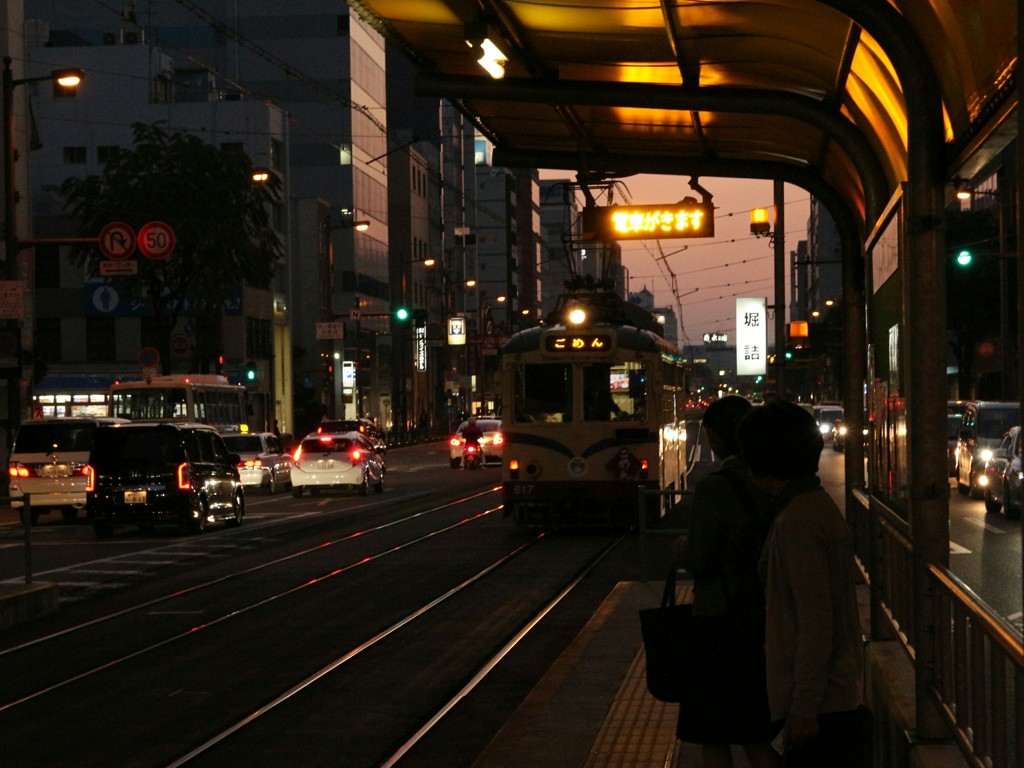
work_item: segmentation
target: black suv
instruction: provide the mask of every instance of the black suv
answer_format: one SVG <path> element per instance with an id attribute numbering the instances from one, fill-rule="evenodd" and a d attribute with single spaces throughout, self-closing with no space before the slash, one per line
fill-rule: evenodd
<path id="1" fill-rule="evenodd" d="M 117 525 L 137 524 L 145 528 L 164 522 L 173 522 L 186 532 L 204 532 L 208 523 L 223 520 L 232 525 L 240 525 L 244 514 L 244 495 L 237 468 L 240 456 L 229 453 L 220 435 L 211 427 L 199 424 L 171 424 L 133 423 L 96 428 L 88 474 L 88 513 L 98 537 L 109 536 Z"/>

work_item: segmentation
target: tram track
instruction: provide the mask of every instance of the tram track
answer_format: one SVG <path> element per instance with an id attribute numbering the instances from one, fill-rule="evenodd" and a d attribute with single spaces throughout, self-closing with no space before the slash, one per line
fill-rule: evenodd
<path id="1" fill-rule="evenodd" d="M 332 540 L 239 570 L 227 573 L 210 580 L 170 592 L 50 633 L 30 639 L 8 648 L 0 648 L 0 659 L 11 654 L 79 632 L 86 629 L 142 611 L 151 609 L 166 602 L 229 582 L 236 579 L 315 553 L 321 553 L 324 549 L 407 523 L 433 513 L 444 511 L 490 494 L 492 489 L 460 498 L 364 529 L 352 532 Z M 122 559 L 122 555 L 101 562 Z M 500 510 L 500 506 L 491 511 Z M 92 561 L 91 565 L 101 561 Z"/>
<path id="2" fill-rule="evenodd" d="M 524 651 L 512 638 L 523 637 L 528 649 L 553 632 L 563 642 L 564 622 L 600 588 L 592 584 L 537 629 L 522 631 L 539 610 L 564 589 L 568 573 L 593 555 L 594 537 L 527 533 L 501 519 L 493 485 L 482 487 L 462 472 L 428 492 L 407 482 L 384 504 L 361 508 L 321 499 L 315 514 L 287 499 L 284 506 L 268 501 L 263 514 L 240 529 L 178 539 L 129 532 L 109 561 L 98 548 L 85 548 L 77 563 L 69 562 L 74 530 L 64 531 L 50 564 L 101 572 L 118 561 L 137 560 L 143 570 L 148 557 L 170 562 L 113 585 L 93 599 L 71 603 L 30 633 L 28 626 L 0 640 L 0 753 L 16 768 L 172 765 L 186 757 L 190 766 L 237 764 L 288 765 L 293 756 L 273 756 L 258 743 L 308 719 L 317 720 L 338 708 L 340 721 L 362 727 L 352 709 L 365 703 L 376 713 L 398 711 L 400 730 L 373 728 L 346 741 L 359 745 L 360 754 L 326 761 L 295 759 L 308 764 L 374 766 L 412 739 L 406 749 L 420 751 L 461 719 L 458 703 L 517 665 L 500 664 L 500 648 L 521 658 Z M 414 683 L 398 707 L 375 696 Z M 319 745 L 302 739 L 288 748 L 297 754 Z M 162 550 L 197 549 L 178 561 Z M 61 744 L 48 736 L 54 722 L 61 723 Z M 252 542 L 243 542 L 239 533 L 256 533 Z M 469 685 L 455 701 L 450 694 Z"/>
<path id="3" fill-rule="evenodd" d="M 300 700 L 303 694 L 310 694 L 316 687 L 339 686 L 345 690 L 347 684 L 331 681 L 332 677 L 387 640 L 400 645 L 404 640 L 398 634 L 443 605 L 458 598 L 469 599 L 465 593 L 550 537 L 541 532 L 449 589 L 410 611 L 380 632 L 351 648 L 274 698 L 249 712 L 188 752 L 166 764 L 167 768 L 235 764 L 240 753 L 251 754 L 250 743 L 262 743 L 271 734 L 280 732 L 280 722 L 305 722 L 307 710 L 319 708 L 316 703 Z M 484 655 L 458 679 L 444 681 L 456 692 L 451 696 L 430 704 L 431 710 L 418 718 L 416 725 L 392 741 L 395 745 L 371 759 L 356 758 L 350 753 L 335 758 L 339 765 L 377 766 L 389 768 L 411 758 L 419 744 L 460 704 L 464 702 L 512 653 L 580 584 L 621 542 L 625 534 L 602 539 L 581 565 L 558 583 L 552 595 L 535 608 L 503 637 L 497 650 Z M 255 765 L 271 765 L 280 759 L 272 756 L 249 763 Z M 409 715 L 396 715 L 396 719 L 408 721 Z M 231 742 L 240 738 L 250 740 L 241 744 Z M 273 724 L 263 722 L 273 716 L 277 716 Z M 373 677 L 373 662 L 368 662 Z M 292 706 L 293 712 L 282 712 Z M 258 732 L 250 737 L 249 730 Z"/>

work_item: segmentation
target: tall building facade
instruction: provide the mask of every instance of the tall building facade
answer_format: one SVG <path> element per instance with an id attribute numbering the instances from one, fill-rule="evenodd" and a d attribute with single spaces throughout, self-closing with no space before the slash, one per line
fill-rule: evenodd
<path id="1" fill-rule="evenodd" d="M 58 239 L 78 235 L 77 224 L 66 217 L 59 191 L 64 180 L 102 174 L 105 163 L 116 151 L 132 148 L 133 123 L 158 124 L 170 132 L 189 133 L 214 146 L 241 150 L 259 166 L 279 167 L 283 152 L 286 119 L 281 111 L 260 100 L 241 99 L 221 101 L 187 88 L 187 98 L 176 93 L 184 84 L 170 57 L 140 37 L 127 44 L 121 35 L 113 45 L 59 45 L 76 42 L 75 37 L 51 29 L 48 23 L 35 19 L 26 25 L 27 70 L 30 77 L 70 62 L 88 72 L 84 83 L 74 94 L 59 93 L 50 88 L 37 88 L 31 93 L 36 139 L 32 145 L 31 203 L 35 236 L 52 242 L 37 245 L 25 264 L 33 306 L 24 336 L 33 364 L 33 396 L 37 416 L 99 414 L 104 410 L 99 396 L 115 378 L 141 377 L 140 349 L 157 347 L 157 329 L 148 305 L 135 300 L 117 276 L 88 276 L 83 267 L 72 265 Z M 289 356 L 289 338 L 275 334 L 276 323 L 287 320 L 287 277 L 278 280 L 278 290 L 260 290 L 240 284 L 224 308 L 215 351 L 200 337 L 212 331 L 201 327 L 198 316 L 185 308 L 171 338 L 171 360 L 160 361 L 173 371 L 220 370 L 236 379 L 250 362 L 259 371 L 251 395 L 254 427 L 267 428 L 274 421 L 291 422 L 286 372 L 275 368 L 275 360 Z M 270 219 L 284 244 L 286 200 L 273 204 Z M 188 83 L 201 82 L 195 70 L 188 72 Z M 275 339 L 285 345 L 275 355 Z"/>
<path id="2" fill-rule="evenodd" d="M 321 356 L 325 340 L 317 337 L 317 324 L 329 320 L 343 323 L 346 338 L 334 341 L 343 361 L 355 361 L 360 349 L 354 316 L 361 313 L 360 330 L 386 333 L 389 307 L 387 165 L 382 160 L 391 148 L 387 130 L 385 52 L 383 38 L 334 0 L 310 0 L 285 7 L 273 0 L 209 0 L 200 8 L 165 0 L 150 0 L 143 4 L 85 4 L 72 0 L 27 0 L 25 17 L 49 22 L 52 44 L 88 47 L 116 46 L 143 40 L 172 58 L 177 86 L 175 102 L 189 92 L 205 91 L 202 101 L 258 100 L 273 104 L 286 115 L 280 162 L 287 198 L 322 199 L 326 204 L 324 218 L 282 216 L 285 231 L 300 221 L 316 229 L 285 233 L 291 253 L 288 276 L 296 284 L 308 283 L 308 274 L 323 278 L 322 244 L 326 236 L 330 246 L 330 303 L 309 296 L 287 295 L 286 302 L 291 309 L 293 384 L 305 384 L 311 377 L 318 402 L 303 403 L 304 414 L 295 420 L 308 420 L 332 406 L 338 415 L 354 415 L 362 406 L 359 388 L 352 381 L 334 401 Z M 352 224 L 369 220 L 370 229 L 358 233 Z M 309 425 L 296 424 L 296 432 Z"/>

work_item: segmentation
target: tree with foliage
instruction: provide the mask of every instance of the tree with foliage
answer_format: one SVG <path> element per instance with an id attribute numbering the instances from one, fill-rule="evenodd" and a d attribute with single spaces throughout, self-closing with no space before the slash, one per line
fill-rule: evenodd
<path id="1" fill-rule="evenodd" d="M 105 224 L 117 221 L 128 223 L 136 232 L 149 221 L 164 221 L 175 231 L 175 251 L 165 260 L 152 260 L 137 254 L 139 273 L 116 278 L 124 293 L 146 303 L 155 317 L 163 373 L 170 373 L 170 340 L 181 316 L 194 313 L 197 323 L 197 346 L 191 369 L 208 373 L 211 360 L 221 351 L 223 309 L 233 290 L 241 284 L 268 289 L 275 268 L 283 258 L 283 247 L 270 223 L 269 206 L 278 198 L 280 182 L 274 177 L 265 185 L 252 182 L 252 161 L 237 148 L 218 148 L 186 133 L 170 133 L 154 125 L 134 124 L 133 148 L 115 152 L 99 176 L 66 179 L 61 188 L 66 208 L 79 220 L 82 237 L 96 236 Z M 73 262 L 85 268 L 90 276 L 98 276 L 103 255 L 93 246 L 77 246 L 70 255 Z"/>

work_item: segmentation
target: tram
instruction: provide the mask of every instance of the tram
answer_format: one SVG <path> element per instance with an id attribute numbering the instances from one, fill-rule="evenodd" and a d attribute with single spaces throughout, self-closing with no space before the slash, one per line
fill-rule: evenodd
<path id="1" fill-rule="evenodd" d="M 651 314 L 609 292 L 564 293 L 544 325 L 517 332 L 501 350 L 502 430 L 505 439 L 502 483 L 504 514 L 525 528 L 636 525 L 639 486 L 654 490 L 684 490 L 686 481 L 685 371 L 679 352 L 663 339 Z"/>

